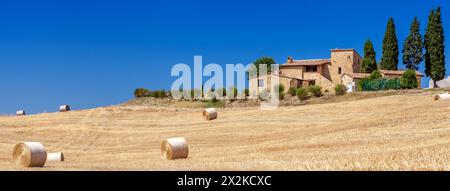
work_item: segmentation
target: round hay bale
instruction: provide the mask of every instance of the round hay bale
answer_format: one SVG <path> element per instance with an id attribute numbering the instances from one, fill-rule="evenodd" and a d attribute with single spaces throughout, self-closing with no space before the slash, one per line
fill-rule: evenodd
<path id="1" fill-rule="evenodd" d="M 59 111 L 61 112 L 65 112 L 70 111 L 70 106 L 68 105 L 62 105 L 59 107 Z"/>
<path id="2" fill-rule="evenodd" d="M 26 115 L 25 110 L 20 110 L 16 111 L 16 116 L 21 116 Z"/>
<path id="3" fill-rule="evenodd" d="M 188 145 L 184 137 L 178 137 L 174 138 L 169 138 L 161 142 L 161 153 L 163 157 L 164 158 L 170 160 L 176 159 L 187 158 L 188 156 Z"/>
<path id="4" fill-rule="evenodd" d="M 444 94 L 439 94 L 434 97 L 434 100 L 450 100 L 450 94 L 446 93 L 442 93 Z"/>
<path id="5" fill-rule="evenodd" d="M 25 167 L 43 167 L 46 162 L 47 158 L 47 153 L 44 147 L 41 143 L 37 142 L 24 142 L 16 144 L 13 150 L 13 159 L 17 165 Z"/>
<path id="6" fill-rule="evenodd" d="M 204 119 L 205 118 L 207 120 L 213 120 L 217 118 L 217 112 L 215 108 L 207 108 L 209 109 L 204 109 L 202 113 Z"/>
<path id="7" fill-rule="evenodd" d="M 54 153 L 48 153 L 47 156 L 47 161 L 64 161 L 64 154 L 61 152 L 56 152 Z"/>

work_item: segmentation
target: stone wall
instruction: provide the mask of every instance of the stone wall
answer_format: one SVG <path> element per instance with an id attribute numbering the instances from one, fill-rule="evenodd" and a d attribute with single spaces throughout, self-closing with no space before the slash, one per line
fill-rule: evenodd
<path id="1" fill-rule="evenodd" d="M 257 94 L 262 91 L 268 89 L 266 90 L 270 89 L 271 85 L 271 76 L 269 75 L 264 75 L 266 76 L 261 76 L 257 78 L 253 78 L 249 79 L 249 94 L 251 97 L 259 95 Z M 258 86 L 258 80 L 264 80 L 263 86 L 261 87 Z"/>
<path id="2" fill-rule="evenodd" d="M 327 89 L 329 90 L 333 90 L 335 84 L 329 80 L 319 73 L 314 73 L 310 72 L 312 73 L 304 73 L 305 79 L 315 79 L 315 84 L 321 86 L 323 90 Z"/>
<path id="3" fill-rule="evenodd" d="M 353 59 L 353 73 L 360 73 L 361 69 L 361 66 L 363 62 L 363 58 L 355 51 L 352 52 L 354 52 Z"/>
<path id="4" fill-rule="evenodd" d="M 303 66 L 291 66 L 289 67 L 284 67 L 280 68 L 281 74 L 282 75 L 289 77 L 303 79 L 303 71 L 305 71 L 305 67 Z"/>
<path id="5" fill-rule="evenodd" d="M 347 73 L 353 73 L 357 70 L 359 70 L 359 65 L 355 66 L 354 65 L 355 62 L 357 63 L 360 57 L 357 54 L 354 50 L 348 49 L 350 50 L 331 50 L 331 64 L 327 65 L 331 77 L 331 81 L 335 84 L 340 84 L 341 82 L 341 78 L 342 74 Z M 339 68 L 341 69 L 341 73 L 339 73 Z M 357 57 L 355 61 L 354 57 Z"/>

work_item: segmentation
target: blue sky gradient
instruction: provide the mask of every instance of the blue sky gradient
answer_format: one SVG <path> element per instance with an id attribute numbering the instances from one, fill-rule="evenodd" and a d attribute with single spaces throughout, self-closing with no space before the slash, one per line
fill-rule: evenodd
<path id="1" fill-rule="evenodd" d="M 273 56 L 278 63 L 283 63 L 290 54 L 296 59 L 319 58 L 329 58 L 331 48 L 355 48 L 362 56 L 364 43 L 369 38 L 373 41 L 378 61 L 381 57 L 381 47 L 387 21 L 390 16 L 394 17 L 401 50 L 414 16 L 419 18 L 423 33 L 430 10 L 441 4 L 446 38 L 447 73 L 450 73 L 449 61 L 450 3 L 445 0 L 376 0 L 371 1 L 343 0 L 289 1 L 285 0 L 271 1 L 239 1 L 235 0 L 201 1 L 86 1 L 82 0 L 54 1 L 37 1 L 7 0 L 0 2 L 0 113 L 12 113 L 22 108 L 32 113 L 56 111 L 61 104 L 69 104 L 75 109 L 82 109 L 121 103 L 133 97 L 133 90 L 137 87 L 144 87 L 152 89 L 169 89 L 171 84 L 176 78 L 170 76 L 171 67 L 179 62 L 193 65 L 193 55 L 202 55 L 204 64 L 213 62 L 220 64 L 248 64 L 260 56 Z M 424 85 L 428 85 L 428 80 L 424 79 Z M 403 68 L 400 55 L 400 68 Z M 423 71 L 423 63 L 419 70 Z"/>

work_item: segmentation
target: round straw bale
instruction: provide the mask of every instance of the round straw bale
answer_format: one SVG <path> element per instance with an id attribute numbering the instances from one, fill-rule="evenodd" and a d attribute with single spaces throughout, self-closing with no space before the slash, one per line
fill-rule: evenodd
<path id="1" fill-rule="evenodd" d="M 70 106 L 68 105 L 62 105 L 59 107 L 59 111 L 62 112 L 70 111 Z"/>
<path id="2" fill-rule="evenodd" d="M 446 93 L 442 93 L 444 94 L 439 94 L 434 97 L 434 100 L 450 100 L 450 94 Z"/>
<path id="3" fill-rule="evenodd" d="M 207 108 L 209 109 L 204 109 L 202 113 L 203 117 L 207 120 L 213 120 L 217 118 L 217 112 L 215 108 Z"/>
<path id="4" fill-rule="evenodd" d="M 43 167 L 47 159 L 47 155 L 46 151 L 44 147 L 41 143 L 37 142 L 24 142 L 16 144 L 13 150 L 13 159 L 17 165 L 19 165 L 25 167 Z"/>
<path id="5" fill-rule="evenodd" d="M 170 160 L 174 159 L 187 158 L 188 156 L 188 146 L 186 141 L 185 138 L 181 137 L 178 137 L 174 138 L 169 138 L 161 142 L 161 153 L 163 157 Z"/>
<path id="6" fill-rule="evenodd" d="M 64 161 L 64 154 L 61 152 L 56 152 L 54 153 L 48 153 L 47 156 L 47 161 Z"/>
<path id="7" fill-rule="evenodd" d="M 20 110 L 16 111 L 16 116 L 19 116 L 26 115 L 25 110 Z"/>

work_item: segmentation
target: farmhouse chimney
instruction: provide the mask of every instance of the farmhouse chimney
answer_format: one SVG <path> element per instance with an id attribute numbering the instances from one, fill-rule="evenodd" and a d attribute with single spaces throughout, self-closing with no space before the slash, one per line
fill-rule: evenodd
<path id="1" fill-rule="evenodd" d="M 287 61 L 288 65 L 289 64 L 293 62 L 293 60 L 292 56 L 288 56 Z"/>

